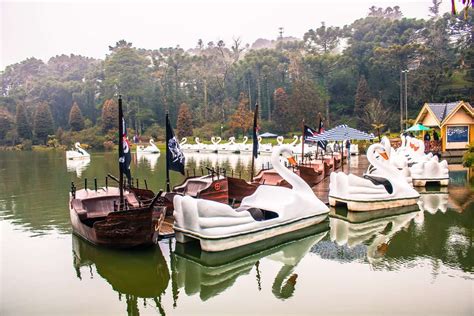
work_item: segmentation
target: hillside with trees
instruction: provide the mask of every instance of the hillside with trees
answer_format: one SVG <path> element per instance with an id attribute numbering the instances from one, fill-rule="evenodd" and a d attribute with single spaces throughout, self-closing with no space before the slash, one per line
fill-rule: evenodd
<path id="1" fill-rule="evenodd" d="M 131 136 L 135 134 L 163 138 L 164 117 L 167 111 L 180 136 L 196 135 L 204 139 L 221 133 L 225 136 L 249 134 L 252 112 L 257 102 L 260 106 L 261 130 L 280 133 L 300 132 L 302 118 L 314 127 L 321 113 L 329 127 L 342 123 L 375 132 L 376 127 L 394 131 L 399 131 L 400 71 L 408 68 L 408 113 L 412 118 L 424 102 L 447 102 L 461 100 L 472 102 L 474 82 L 473 14 L 471 8 L 467 13 L 439 15 L 437 7 L 429 8 L 432 16 L 429 20 L 404 18 L 400 8 L 370 8 L 367 16 L 341 28 L 322 23 L 296 37 L 281 37 L 269 40 L 260 39 L 253 45 L 245 45 L 238 37 L 230 43 L 196 40 L 196 48 L 185 50 L 179 46 L 149 49 L 134 47 L 132 43 L 122 40 L 109 47 L 109 53 L 101 60 L 75 55 L 62 55 L 50 58 L 46 63 L 33 57 L 8 66 L 1 72 L 0 121 L 0 145 L 33 144 L 70 144 L 75 141 L 85 142 L 96 149 L 116 139 L 117 98 L 120 93 L 124 99 L 124 110 Z"/>

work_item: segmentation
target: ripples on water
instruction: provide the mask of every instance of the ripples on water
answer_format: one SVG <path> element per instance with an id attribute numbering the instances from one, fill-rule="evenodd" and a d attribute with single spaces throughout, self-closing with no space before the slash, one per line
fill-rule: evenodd
<path id="1" fill-rule="evenodd" d="M 469 188 L 455 187 L 447 192 L 423 192 L 419 207 L 352 215 L 332 208 L 328 221 L 299 233 L 220 254 L 202 253 L 196 245 L 180 245 L 171 240 L 162 240 L 157 247 L 143 251 L 117 251 L 95 247 L 72 235 L 67 207 L 70 182 L 81 183 L 86 176 L 92 188 L 94 176 L 103 186 L 106 173 L 117 174 L 114 153 L 94 153 L 90 162 L 73 165 L 66 163 L 62 153 L 0 153 L 0 223 L 2 241 L 1 260 L 1 314 L 62 314 L 66 313 L 95 314 L 218 314 L 311 314 L 316 312 L 324 314 L 401 314 L 417 312 L 423 314 L 473 314 L 472 287 L 474 268 L 472 206 L 459 209 L 471 192 Z M 222 166 L 248 178 L 250 160 L 246 156 L 226 155 L 195 155 L 188 156 L 188 169 L 200 173 L 201 167 L 209 164 Z M 150 188 L 157 190 L 164 187 L 164 163 L 161 157 L 134 157 L 132 173 L 142 181 L 145 177 Z M 172 172 L 172 182 L 176 184 L 182 181 L 181 175 Z M 455 182 L 459 184 L 468 177 L 457 172 Z M 268 157 L 263 156 L 256 164 L 268 163 Z M 18 299 L 26 296 L 29 303 L 23 303 Z"/>

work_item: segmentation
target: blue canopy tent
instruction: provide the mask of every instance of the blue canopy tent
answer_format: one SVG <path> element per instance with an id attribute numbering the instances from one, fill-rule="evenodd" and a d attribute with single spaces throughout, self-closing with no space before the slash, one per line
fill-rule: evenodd
<path id="1" fill-rule="evenodd" d="M 260 136 L 263 138 L 276 138 L 278 135 L 271 133 L 267 132 L 259 135 Z"/>
<path id="2" fill-rule="evenodd" d="M 370 134 L 350 127 L 346 125 L 339 125 L 318 135 L 314 137 L 314 141 L 332 141 L 357 140 L 370 140 L 376 138 L 372 133 Z M 342 169 L 344 164 L 343 157 L 343 149 L 341 153 L 342 165 Z"/>

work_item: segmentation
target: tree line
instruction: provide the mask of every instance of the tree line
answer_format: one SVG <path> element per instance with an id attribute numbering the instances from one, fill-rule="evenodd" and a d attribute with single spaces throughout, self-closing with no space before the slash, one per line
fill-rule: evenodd
<path id="1" fill-rule="evenodd" d="M 122 40 L 111 46 L 104 60 L 74 55 L 63 55 L 52 57 L 46 63 L 33 57 L 7 67 L 1 73 L 0 120 L 0 142 L 4 145 L 31 143 L 67 144 L 79 140 L 98 148 L 115 141 L 117 95 L 122 94 L 125 114 L 132 133 L 157 137 L 163 134 L 164 116 L 167 111 L 172 121 L 176 123 L 179 137 L 193 135 L 205 138 L 223 133 L 223 136 L 248 134 L 251 127 L 254 104 L 259 103 L 261 124 L 260 130 L 285 134 L 301 130 L 301 120 L 315 126 L 321 116 L 329 127 L 343 123 L 369 131 L 381 126 L 385 129 L 395 131 L 399 130 L 400 70 L 408 70 L 408 113 L 412 118 L 425 102 L 472 101 L 474 84 L 472 9 L 457 15 L 439 15 L 439 0 L 433 0 L 430 19 L 405 19 L 399 7 L 370 8 L 367 16 L 342 27 L 327 26 L 324 22 L 302 34 L 302 39 L 281 36 L 272 40 L 259 39 L 252 46 L 243 44 L 241 38 L 235 38 L 231 43 L 197 40 L 196 47 L 188 50 L 178 47 L 147 49 L 134 47 L 132 43 Z"/>

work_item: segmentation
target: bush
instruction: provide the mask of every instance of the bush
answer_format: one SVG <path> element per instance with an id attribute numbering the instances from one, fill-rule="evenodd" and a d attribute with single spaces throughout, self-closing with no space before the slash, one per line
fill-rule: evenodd
<path id="1" fill-rule="evenodd" d="M 32 150 L 32 141 L 30 139 L 26 139 L 22 141 L 20 145 L 22 150 Z"/>
<path id="2" fill-rule="evenodd" d="M 463 166 L 468 167 L 474 166 L 474 145 L 468 145 L 467 147 L 467 151 L 464 153 L 463 158 Z"/>

